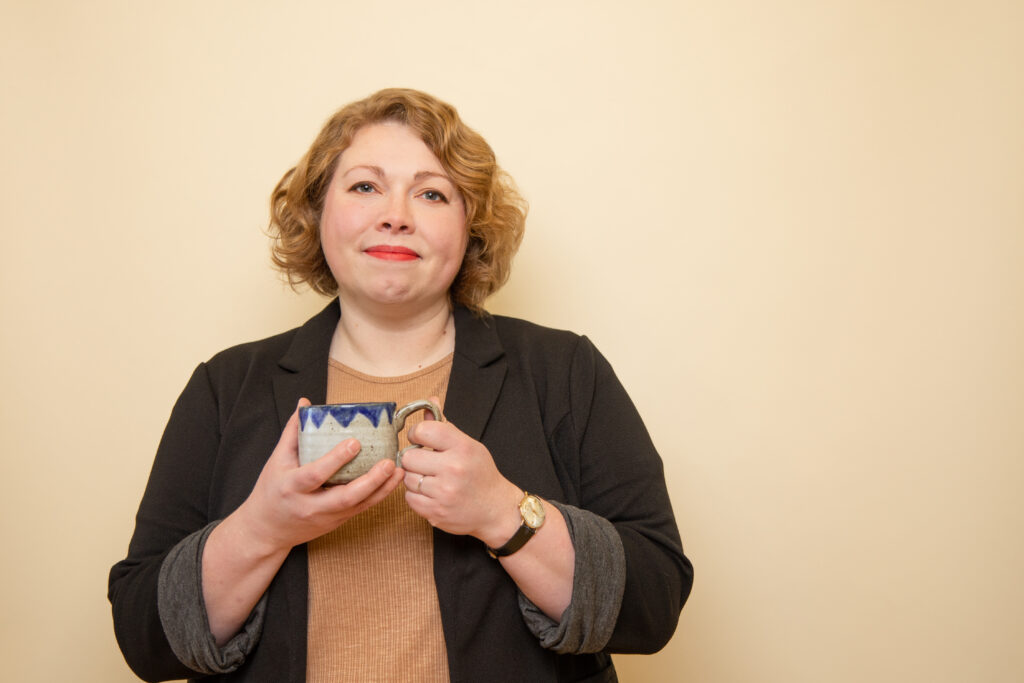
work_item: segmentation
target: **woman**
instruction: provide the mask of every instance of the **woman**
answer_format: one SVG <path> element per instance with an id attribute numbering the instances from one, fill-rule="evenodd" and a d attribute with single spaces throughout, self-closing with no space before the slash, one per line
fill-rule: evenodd
<path id="1" fill-rule="evenodd" d="M 452 107 L 420 92 L 392 88 L 341 109 L 325 126 L 301 162 L 284 176 L 271 198 L 275 261 L 291 280 L 337 298 L 305 325 L 269 339 L 228 349 L 197 368 L 172 413 L 156 457 L 127 557 L 112 568 L 109 591 L 118 641 L 131 668 L 148 681 L 218 674 L 225 681 L 453 680 L 615 681 L 609 652 L 656 652 L 670 639 L 693 580 L 691 566 L 683 554 L 657 454 L 635 409 L 609 366 L 586 338 L 485 313 L 482 302 L 504 282 L 525 221 L 523 204 L 484 140 L 461 121 Z M 406 454 L 401 469 L 386 460 L 348 485 L 325 488 L 322 483 L 360 450 L 350 439 L 316 462 L 298 466 L 296 409 L 311 402 L 405 401 L 428 396 L 443 405 L 444 421 L 420 421 L 407 429 L 407 438 L 426 447 Z"/>

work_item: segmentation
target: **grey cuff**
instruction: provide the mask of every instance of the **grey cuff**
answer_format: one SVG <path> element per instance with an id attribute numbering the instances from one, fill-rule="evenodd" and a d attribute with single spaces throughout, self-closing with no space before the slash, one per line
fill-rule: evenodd
<path id="1" fill-rule="evenodd" d="M 560 511 L 566 523 L 575 552 L 573 589 L 570 603 L 558 622 L 553 621 L 520 592 L 519 605 L 527 626 L 539 640 L 542 647 L 561 654 L 575 654 L 599 652 L 605 647 L 613 632 L 618 616 L 625 587 L 626 569 L 624 549 L 620 537 L 611 522 L 588 511 L 553 501 L 548 501 Z"/>
<path id="2" fill-rule="evenodd" d="M 220 521 L 216 521 L 186 537 L 173 548 L 162 563 L 158 581 L 158 611 L 165 634 L 174 653 L 183 664 L 196 671 L 206 674 L 228 673 L 240 667 L 259 640 L 266 608 L 267 594 L 263 595 L 239 633 L 222 647 L 218 647 L 210 629 L 202 589 L 202 555 L 207 538 Z"/>

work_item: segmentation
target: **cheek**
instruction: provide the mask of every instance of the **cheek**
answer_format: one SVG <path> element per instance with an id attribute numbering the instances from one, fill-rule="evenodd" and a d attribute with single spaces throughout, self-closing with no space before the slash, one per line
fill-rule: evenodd
<path id="1" fill-rule="evenodd" d="M 448 248 L 451 252 L 461 262 L 466 250 L 468 243 L 468 232 L 466 219 L 461 210 L 449 217 L 448 225 L 445 231 L 447 238 L 446 242 Z"/>
<path id="2" fill-rule="evenodd" d="M 326 204 L 321 216 L 320 226 L 321 240 L 329 239 L 336 240 L 355 233 L 365 220 L 365 209 L 344 202 L 340 201 Z"/>
<path id="3" fill-rule="evenodd" d="M 449 260 L 456 271 L 460 267 L 464 258 L 468 244 L 468 236 L 463 228 L 461 232 L 454 232 L 449 239 L 447 246 L 447 250 L 450 256 Z"/>

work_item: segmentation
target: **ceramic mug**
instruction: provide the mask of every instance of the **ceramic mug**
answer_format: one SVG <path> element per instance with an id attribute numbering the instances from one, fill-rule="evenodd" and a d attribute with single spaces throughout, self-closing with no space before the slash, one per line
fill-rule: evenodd
<path id="1" fill-rule="evenodd" d="M 345 484 L 366 473 L 378 462 L 384 459 L 391 459 L 401 466 L 401 456 L 407 451 L 421 446 L 413 444 L 399 452 L 398 447 L 398 434 L 404 426 L 407 416 L 419 410 L 430 410 L 436 420 L 442 420 L 438 406 L 427 400 L 416 400 L 397 410 L 394 402 L 335 404 L 299 407 L 300 428 L 298 440 L 300 466 L 315 461 L 345 439 L 354 438 L 360 442 L 361 449 L 358 455 L 328 479 L 325 485 Z"/>

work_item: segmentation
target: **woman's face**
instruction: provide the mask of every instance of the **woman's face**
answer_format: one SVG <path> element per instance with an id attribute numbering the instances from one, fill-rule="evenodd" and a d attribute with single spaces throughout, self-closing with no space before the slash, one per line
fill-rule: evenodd
<path id="1" fill-rule="evenodd" d="M 351 144 L 340 156 L 326 196 L 320 226 L 322 250 L 337 282 L 342 304 L 355 304 L 407 315 L 447 302 L 448 290 L 460 268 L 467 244 L 466 217 L 463 199 L 433 153 L 413 130 L 402 123 L 368 124 L 356 133 Z"/>

